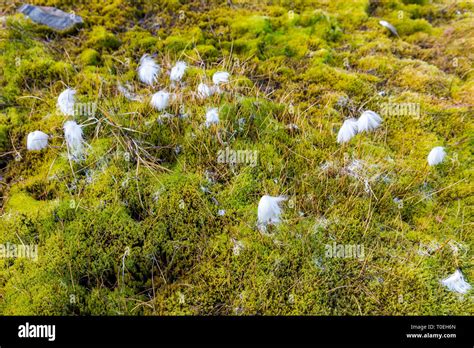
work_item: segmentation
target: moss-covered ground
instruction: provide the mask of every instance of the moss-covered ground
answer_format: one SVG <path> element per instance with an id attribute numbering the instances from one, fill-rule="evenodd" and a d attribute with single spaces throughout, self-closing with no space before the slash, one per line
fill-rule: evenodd
<path id="1" fill-rule="evenodd" d="M 0 258 L 0 315 L 176 315 L 189 314 L 232 315 L 268 314 L 279 315 L 465 315 L 474 313 L 472 290 L 463 296 L 447 290 L 439 281 L 460 268 L 469 283 L 474 284 L 472 209 L 474 69 L 474 4 L 470 1 L 430 0 L 391 0 L 197 1 L 107 0 L 103 1 L 33 0 L 33 4 L 53 6 L 83 16 L 84 26 L 59 34 L 16 13 L 20 1 L 4 2 L 0 24 L 0 243 L 38 245 L 38 259 Z M 345 145 L 336 144 L 336 134 L 344 119 L 367 109 L 380 113 L 384 121 L 377 131 L 358 135 Z M 263 234 L 257 228 L 257 204 L 263 194 L 287 196 L 281 223 Z M 69 118 L 82 124 L 88 148 L 84 162 L 69 162 L 62 127 Z M 67 86 L 77 90 L 77 102 L 97 104 L 95 115 L 65 117 L 56 108 L 56 98 Z M 210 82 L 214 71 L 227 70 L 232 75 L 222 94 L 201 101 L 192 94 L 200 81 Z M 154 54 L 163 71 L 153 88 L 140 83 L 135 72 L 141 55 Z M 218 151 L 227 148 L 258 152 L 257 165 L 218 163 Z M 149 95 L 165 87 L 178 95 L 164 118 L 148 105 Z M 327 258 L 326 244 L 363 245 L 364 258 Z M 51 136 L 47 150 L 26 152 L 26 134 L 38 129 Z M 170 89 L 168 71 L 178 59 L 190 65 L 181 84 Z M 439 166 L 428 167 L 426 157 L 433 146 L 445 146 L 448 158 Z M 387 104 L 418 104 L 420 113 L 381 112 Z M 220 124 L 203 128 L 207 107 L 220 107 Z M 145 101 L 129 101 L 116 89 L 118 84 L 131 86 Z M 400 36 L 394 36 L 377 22 L 383 18 L 395 26 Z M 358 159 L 357 176 L 348 169 Z"/>

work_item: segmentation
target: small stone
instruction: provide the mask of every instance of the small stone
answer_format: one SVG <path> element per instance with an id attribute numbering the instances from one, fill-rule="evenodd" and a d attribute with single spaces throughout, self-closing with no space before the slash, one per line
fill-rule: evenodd
<path id="1" fill-rule="evenodd" d="M 70 29 L 79 24 L 83 24 L 83 18 L 71 13 L 67 13 L 53 7 L 37 6 L 27 4 L 23 4 L 18 10 L 18 12 L 22 13 L 36 23 L 48 26 L 50 28 L 59 31 L 65 31 Z"/>

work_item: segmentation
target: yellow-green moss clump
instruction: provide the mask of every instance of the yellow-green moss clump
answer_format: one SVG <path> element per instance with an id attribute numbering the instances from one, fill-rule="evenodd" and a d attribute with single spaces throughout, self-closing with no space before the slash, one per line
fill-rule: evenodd
<path id="1" fill-rule="evenodd" d="M 79 62 L 84 65 L 99 65 L 100 63 L 100 55 L 96 50 L 92 49 L 85 49 L 79 56 Z"/>
<path id="2" fill-rule="evenodd" d="M 9 7 L 0 32 L 0 224 L 0 245 L 38 245 L 37 258 L 0 258 L 0 314 L 9 315 L 264 314 L 299 315 L 472 315 L 472 290 L 463 296 L 449 291 L 439 282 L 460 268 L 468 282 L 474 284 L 472 220 L 472 109 L 474 101 L 474 75 L 472 68 L 474 37 L 473 4 L 467 1 L 389 0 L 318 0 L 259 2 L 249 0 L 190 2 L 179 1 L 123 0 L 98 1 L 34 0 L 34 4 L 55 6 L 83 17 L 84 25 L 67 33 L 56 33 L 33 23 Z M 345 145 L 336 144 L 337 132 L 346 118 L 359 116 L 364 109 L 378 112 L 384 120 L 377 131 L 359 134 Z M 257 227 L 257 205 L 264 194 L 286 196 L 281 223 L 261 232 Z M 83 161 L 69 161 L 63 131 L 64 121 L 73 119 L 83 126 L 85 153 Z M 155 86 L 144 85 L 136 76 L 141 55 L 149 54 L 162 66 Z M 220 86 L 221 92 L 203 100 L 195 93 L 198 83 L 211 84 L 216 71 L 229 71 L 231 83 Z M 64 116 L 56 109 L 57 96 L 67 87 L 77 90 L 75 116 Z M 363 245 L 364 254 L 355 258 L 327 257 L 327 245 Z M 162 88 L 177 95 L 165 112 L 158 112 L 149 105 L 151 95 Z M 49 147 L 40 151 L 26 151 L 27 134 L 38 129 L 49 135 Z M 436 167 L 427 166 L 427 155 L 434 146 L 444 146 L 448 156 Z M 169 70 L 180 59 L 189 65 L 181 82 L 170 84 Z M 219 124 L 205 126 L 205 114 L 209 107 L 219 107 Z M 233 164 L 218 155 L 233 150 L 251 156 Z M 397 29 L 398 37 L 379 24 L 380 19 L 389 21 Z"/>

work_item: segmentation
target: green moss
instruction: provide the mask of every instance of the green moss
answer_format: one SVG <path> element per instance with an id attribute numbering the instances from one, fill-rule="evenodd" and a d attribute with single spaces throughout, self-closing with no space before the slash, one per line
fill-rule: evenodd
<path id="1" fill-rule="evenodd" d="M 7 211 L 12 211 L 22 213 L 27 215 L 33 218 L 43 217 L 48 215 L 52 210 L 57 203 L 56 201 L 40 201 L 35 199 L 29 195 L 23 192 L 14 193 L 12 192 L 5 206 L 6 206 Z"/>
<path id="2" fill-rule="evenodd" d="M 393 59 L 382 55 L 376 55 L 372 56 L 366 56 L 357 61 L 357 64 L 359 68 L 366 72 L 374 72 L 381 76 L 388 77 L 394 73 L 396 68 L 396 64 Z"/>
<path id="3" fill-rule="evenodd" d="M 183 50 L 192 48 L 194 45 L 203 44 L 203 35 L 202 31 L 198 28 L 194 28 L 188 31 L 176 30 L 170 35 L 165 38 L 164 43 L 164 47 L 171 52 L 177 53 Z"/>
<path id="4" fill-rule="evenodd" d="M 88 39 L 86 43 L 87 47 L 93 48 L 98 50 L 103 49 L 117 49 L 121 44 L 120 40 L 116 36 L 110 32 L 103 26 L 95 26 L 89 34 Z"/>
<path id="5" fill-rule="evenodd" d="M 460 266 L 470 284 L 474 276 L 470 250 L 472 239 L 469 229 L 472 132 L 471 118 L 474 90 L 472 67 L 472 4 L 403 0 L 375 1 L 303 1 L 256 5 L 252 1 L 196 3 L 112 0 L 107 2 L 33 1 L 38 4 L 51 5 L 82 15 L 85 27 L 68 33 L 54 33 L 7 9 L 5 29 L 0 32 L 0 153 L 0 207 L 0 243 L 23 243 L 39 245 L 38 260 L 0 258 L 0 314 L 13 315 L 212 315 L 394 315 L 470 315 L 470 294 L 462 298 L 446 290 L 439 282 Z M 83 125 L 86 153 L 82 162 L 68 160 L 63 130 L 65 118 L 56 110 L 57 96 L 67 86 L 77 89 L 77 103 L 97 102 L 95 115 L 76 115 L 74 120 Z M 382 114 L 382 126 L 373 132 L 358 134 L 346 144 L 335 143 L 342 121 L 369 109 Z M 281 223 L 262 232 L 257 227 L 257 204 L 263 194 L 286 195 Z M 153 54 L 163 70 L 152 88 L 138 81 L 136 69 L 143 54 Z M 203 100 L 195 96 L 198 82 L 212 83 L 212 74 L 224 70 L 231 72 L 231 83 L 221 86 L 222 92 Z M 326 243 L 364 245 L 365 259 L 325 257 Z M 220 162 L 219 152 L 227 149 L 257 153 L 255 164 Z M 164 113 L 149 107 L 149 96 L 161 88 L 177 95 Z M 26 151 L 26 136 L 37 129 L 50 135 L 48 148 L 41 151 Z M 419 103 L 419 115 L 383 113 L 384 104 Z M 189 66 L 182 82 L 171 86 L 168 72 L 177 60 L 185 60 Z M 446 146 L 447 156 L 443 164 L 427 167 L 426 158 L 433 146 Z M 218 107 L 220 123 L 211 127 L 203 125 L 207 107 Z M 131 87 L 144 101 L 130 101 L 117 89 L 118 81 Z M 445 246 L 429 256 L 419 252 L 420 247 L 433 243 Z M 393 36 L 378 23 L 382 18 L 396 26 L 401 37 Z M 352 176 L 348 168 L 354 159 L 361 160 L 360 174 Z"/>
<path id="6" fill-rule="evenodd" d="M 57 80 L 68 80 L 73 71 L 72 67 L 69 63 L 55 59 L 45 46 L 29 38 L 27 29 L 21 27 L 24 33 L 22 39 L 12 40 L 3 40 L 2 44 L 2 48 L 5 52 L 2 56 L 1 65 L 2 63 L 4 73 L 1 82 L 4 87 L 4 97 L 10 104 L 18 94 L 21 88 L 41 88 L 46 85 L 50 84 Z M 18 23 L 11 23 L 11 27 L 22 26 L 22 22 Z"/>
<path id="7" fill-rule="evenodd" d="M 196 49 L 198 53 L 200 58 L 203 59 L 209 60 L 218 56 L 219 52 L 214 46 L 210 45 L 197 45 L 195 49 Z"/>
<path id="8" fill-rule="evenodd" d="M 403 68 L 400 69 L 395 82 L 402 87 L 409 88 L 414 91 L 421 92 L 430 93 L 438 95 L 446 95 L 449 91 L 451 80 L 435 66 L 426 63 L 421 61 L 407 61 Z"/>
<path id="9" fill-rule="evenodd" d="M 373 95 L 373 88 L 369 83 L 378 80 L 373 76 L 354 73 L 349 73 L 341 69 L 328 67 L 327 65 L 322 65 L 309 69 L 305 74 L 307 81 L 311 83 L 316 83 L 331 86 L 332 89 L 345 92 L 350 95 L 366 96 Z"/>
<path id="10" fill-rule="evenodd" d="M 413 4 L 424 5 L 429 1 L 425 0 L 403 0 L 403 3 L 406 4 Z"/>
<path id="11" fill-rule="evenodd" d="M 100 64 L 100 55 L 96 50 L 92 49 L 86 49 L 80 54 L 79 59 L 81 64 L 84 65 L 94 65 L 96 66 Z"/>
<path id="12" fill-rule="evenodd" d="M 148 52 L 152 53 L 159 48 L 159 38 L 153 35 L 146 31 L 141 30 L 137 28 L 133 28 L 135 29 L 125 32 L 123 36 L 123 41 L 129 48 L 131 52 L 136 53 L 136 52 L 144 54 L 144 53 Z"/>
<path id="13" fill-rule="evenodd" d="M 231 26 L 231 30 L 232 34 L 236 38 L 244 36 L 248 38 L 254 38 L 264 34 L 272 31 L 271 25 L 269 20 L 263 16 L 251 16 L 249 17 L 241 17 L 232 22 Z"/>
<path id="14" fill-rule="evenodd" d="M 6 125 L 0 124 L 0 151 L 3 152 L 7 152 L 7 150 L 9 147 L 9 142 L 8 133 L 9 127 Z"/>

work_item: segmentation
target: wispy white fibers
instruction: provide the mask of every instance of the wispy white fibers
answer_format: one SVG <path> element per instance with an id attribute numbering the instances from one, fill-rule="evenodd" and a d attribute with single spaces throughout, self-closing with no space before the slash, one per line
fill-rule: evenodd
<path id="1" fill-rule="evenodd" d="M 45 133 L 37 130 L 32 132 L 28 134 L 27 139 L 27 150 L 32 151 L 37 150 L 41 150 L 47 147 L 48 143 L 48 140 L 49 136 Z"/>
<path id="2" fill-rule="evenodd" d="M 396 29 L 393 25 L 386 21 L 382 20 L 378 22 L 380 23 L 379 24 L 384 27 L 388 29 L 392 34 L 398 36 L 398 33 Z"/>
<path id="3" fill-rule="evenodd" d="M 226 83 L 228 83 L 229 79 L 229 73 L 224 71 L 220 71 L 215 73 L 214 72 L 212 79 L 214 84 L 211 88 L 212 95 L 213 94 L 219 94 L 222 92 L 219 85 Z"/>
<path id="4" fill-rule="evenodd" d="M 117 86 L 118 91 L 123 94 L 126 99 L 133 101 L 141 101 L 142 99 L 142 97 L 137 95 L 138 94 L 133 93 L 133 87 L 128 84 L 125 86 L 124 86 L 119 82 Z"/>
<path id="5" fill-rule="evenodd" d="M 214 73 L 212 78 L 213 82 L 215 85 L 219 85 L 224 83 L 228 83 L 229 78 L 230 74 L 227 72 L 223 71 L 219 71 L 215 73 Z"/>
<path id="6" fill-rule="evenodd" d="M 441 163 L 444 159 L 446 154 L 444 148 L 440 146 L 436 147 L 434 147 L 430 152 L 427 159 L 430 166 L 434 166 Z"/>
<path id="7" fill-rule="evenodd" d="M 206 119 L 205 123 L 206 127 L 208 127 L 213 124 L 217 124 L 219 121 L 219 116 L 218 109 L 216 108 L 209 108 L 206 113 Z"/>
<path id="8" fill-rule="evenodd" d="M 466 282 L 460 270 L 456 270 L 453 274 L 446 278 L 442 280 L 441 281 L 442 284 L 447 287 L 450 291 L 454 291 L 463 294 L 467 293 L 471 288 L 470 284 Z"/>
<path id="9" fill-rule="evenodd" d="M 345 120 L 341 128 L 338 133 L 337 138 L 337 142 L 339 143 L 343 143 L 347 142 L 353 137 L 357 134 L 358 130 L 357 120 L 355 118 L 352 118 Z"/>
<path id="10" fill-rule="evenodd" d="M 58 96 L 57 105 L 60 110 L 64 115 L 73 116 L 74 116 L 74 112 L 75 98 L 76 90 L 69 88 L 65 90 Z"/>
<path id="11" fill-rule="evenodd" d="M 381 117 L 376 113 L 372 111 L 368 110 L 369 111 L 364 111 L 357 121 L 358 132 L 370 131 L 375 129 L 379 127 L 382 121 Z"/>
<path id="12" fill-rule="evenodd" d="M 160 72 L 160 66 L 156 63 L 154 59 L 147 54 L 146 54 L 141 57 L 139 66 L 137 70 L 139 79 L 142 82 L 149 85 L 153 85 L 157 80 L 158 76 Z"/>
<path id="13" fill-rule="evenodd" d="M 163 90 L 162 90 L 152 95 L 151 102 L 150 102 L 152 106 L 156 109 L 160 111 L 162 111 L 168 107 L 170 100 L 170 93 L 167 92 Z"/>
<path id="14" fill-rule="evenodd" d="M 213 93 L 212 89 L 206 84 L 204 83 L 200 83 L 197 88 L 197 93 L 200 98 L 203 99 L 210 97 Z"/>
<path id="15" fill-rule="evenodd" d="M 82 127 L 74 121 L 67 121 L 64 125 L 64 132 L 67 145 L 69 153 L 73 160 L 77 161 L 83 158 L 84 150 L 84 145 Z"/>
<path id="16" fill-rule="evenodd" d="M 233 255 L 239 255 L 244 248 L 244 246 L 243 242 L 239 241 L 235 239 L 232 239 L 233 247 Z"/>
<path id="17" fill-rule="evenodd" d="M 178 61 L 175 65 L 171 70 L 170 75 L 170 80 L 173 81 L 177 82 L 181 80 L 183 78 L 187 65 L 186 63 L 182 61 Z"/>
<path id="18" fill-rule="evenodd" d="M 283 196 L 279 196 L 275 197 L 273 196 L 265 195 L 259 200 L 258 211 L 258 224 L 262 226 L 269 224 L 276 224 L 280 222 L 281 208 L 278 204 L 287 199 L 287 198 Z"/>

